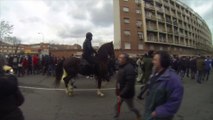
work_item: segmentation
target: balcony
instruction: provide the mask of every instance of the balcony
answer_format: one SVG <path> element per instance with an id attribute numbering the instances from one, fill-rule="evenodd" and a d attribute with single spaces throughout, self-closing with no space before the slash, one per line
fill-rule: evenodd
<path id="1" fill-rule="evenodd" d="M 175 17 L 176 15 L 175 11 L 172 10 L 171 13 L 171 15 Z"/>
<path id="2" fill-rule="evenodd" d="M 147 41 L 156 42 L 157 42 L 157 35 L 152 33 L 148 33 L 147 37 Z"/>
<path id="3" fill-rule="evenodd" d="M 173 37 L 172 36 L 168 36 L 168 43 L 173 43 Z"/>
<path id="4" fill-rule="evenodd" d="M 174 33 L 176 36 L 179 36 L 179 32 L 175 30 Z"/>
<path id="5" fill-rule="evenodd" d="M 156 10 L 161 13 L 164 13 L 165 11 L 163 7 L 158 8 L 160 7 L 156 7 Z"/>
<path id="6" fill-rule="evenodd" d="M 182 19 L 182 18 L 181 14 L 179 14 L 176 16 L 180 19 Z"/>
<path id="7" fill-rule="evenodd" d="M 149 9 L 154 10 L 154 5 L 149 3 L 145 2 L 145 8 Z"/>
<path id="8" fill-rule="evenodd" d="M 170 19 L 166 19 L 166 22 L 170 24 L 172 24 L 172 21 Z"/>
<path id="9" fill-rule="evenodd" d="M 168 15 L 170 15 L 170 11 L 166 9 L 165 8 L 165 13 Z"/>
<path id="10" fill-rule="evenodd" d="M 179 40 L 177 39 L 175 39 L 175 44 L 179 44 Z"/>
<path id="11" fill-rule="evenodd" d="M 146 13 L 146 18 L 151 20 L 155 20 L 156 22 L 156 16 L 151 13 Z"/>
<path id="12" fill-rule="evenodd" d="M 158 14 L 157 18 L 159 21 L 163 21 L 163 23 L 165 19 L 164 16 Z"/>
<path id="13" fill-rule="evenodd" d="M 166 33 L 166 30 L 163 28 L 159 28 L 159 32 Z"/>
<path id="14" fill-rule="evenodd" d="M 162 0 L 154 0 L 157 2 L 161 4 L 162 4 Z"/>
<path id="15" fill-rule="evenodd" d="M 156 32 L 157 30 L 158 29 L 154 26 L 147 26 L 147 30 L 149 31 L 153 31 Z"/>
<path id="16" fill-rule="evenodd" d="M 178 26 L 180 28 L 184 27 L 183 26 L 182 23 L 179 23 Z"/>
<path id="17" fill-rule="evenodd" d="M 165 6 L 170 6 L 170 5 L 167 0 L 167 3 L 165 0 L 164 3 Z"/>
<path id="18" fill-rule="evenodd" d="M 174 20 L 173 18 L 173 25 L 177 26 L 178 25 L 176 17 Z"/>

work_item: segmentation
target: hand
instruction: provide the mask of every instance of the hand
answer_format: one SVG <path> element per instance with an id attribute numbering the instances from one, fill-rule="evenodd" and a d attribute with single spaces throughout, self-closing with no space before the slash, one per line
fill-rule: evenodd
<path id="1" fill-rule="evenodd" d="M 157 115 L 155 111 L 151 113 L 151 115 L 154 119 Z"/>

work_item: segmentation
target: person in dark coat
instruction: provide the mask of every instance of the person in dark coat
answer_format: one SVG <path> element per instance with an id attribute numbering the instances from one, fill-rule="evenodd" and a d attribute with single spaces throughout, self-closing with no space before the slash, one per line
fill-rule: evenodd
<path id="1" fill-rule="evenodd" d="M 0 120 L 24 120 L 24 118 L 21 109 L 18 107 L 23 104 L 24 100 L 24 98 L 18 87 L 18 85 L 17 78 L 14 76 L 10 74 L 6 74 L 6 73 L 3 68 L 4 64 L 5 66 L 5 61 L 0 56 Z"/>
<path id="2" fill-rule="evenodd" d="M 190 67 L 191 75 L 191 79 L 195 79 L 195 75 L 197 70 L 196 67 L 196 58 L 194 57 L 193 56 L 190 60 Z"/>
<path id="3" fill-rule="evenodd" d="M 148 88 L 147 83 L 152 72 L 153 64 L 152 63 L 153 51 L 149 51 L 148 54 L 149 55 L 145 55 L 144 60 L 144 72 L 143 70 L 144 74 L 142 78 L 144 82 L 143 81 L 144 85 L 141 87 L 141 91 L 137 97 L 138 99 L 143 100 L 143 96 L 147 89 Z"/>
<path id="4" fill-rule="evenodd" d="M 185 76 L 187 67 L 186 57 L 181 57 L 179 65 L 179 69 L 180 71 L 179 76 L 180 74 L 182 81 Z"/>
<path id="5" fill-rule="evenodd" d="M 149 53 L 143 57 L 145 58 L 143 59 L 144 61 L 144 69 L 143 70 L 144 74 L 142 80 L 144 85 L 145 84 L 146 84 L 149 79 L 150 74 L 151 76 L 153 64 L 152 63 L 153 51 L 151 50 L 147 52 Z"/>
<path id="6" fill-rule="evenodd" d="M 93 54 L 97 54 L 97 52 L 93 49 L 91 41 L 92 41 L 92 37 L 93 37 L 92 33 L 88 32 L 87 34 L 86 32 L 86 38 L 83 44 L 83 52 L 82 57 L 87 60 L 90 64 L 95 64 L 95 60 Z"/>
<path id="7" fill-rule="evenodd" d="M 190 60 L 191 58 L 190 57 L 186 57 L 186 61 L 185 59 L 186 65 L 186 76 L 189 77 L 190 67 Z"/>
<path id="8" fill-rule="evenodd" d="M 137 76 L 136 71 L 134 67 L 129 61 L 130 58 L 129 58 L 128 54 L 122 53 L 124 54 L 120 54 L 118 59 L 120 67 L 117 76 L 116 89 L 117 101 L 118 101 L 115 106 L 115 114 L 114 119 L 117 120 L 119 117 L 119 110 L 118 110 L 123 102 L 124 102 L 128 105 L 129 109 L 135 113 L 137 117 L 137 120 L 140 120 L 141 116 L 139 112 L 134 106 L 133 97 L 134 99 L 135 94 L 135 90 L 136 74 Z"/>
<path id="9" fill-rule="evenodd" d="M 175 70 L 170 67 L 171 63 L 171 59 L 169 54 L 167 52 L 161 51 L 155 54 L 153 58 L 154 71 L 150 78 L 149 82 L 148 91 L 145 104 L 144 119 L 142 120 L 172 120 L 174 116 L 177 112 L 182 102 L 184 90 L 181 79 L 177 74 Z"/>
<path id="10" fill-rule="evenodd" d="M 179 65 L 180 61 L 178 57 L 176 56 L 174 56 L 174 58 L 172 62 L 172 67 L 178 74 L 179 72 Z"/>
<path id="11" fill-rule="evenodd" d="M 197 83 L 201 84 L 203 82 L 204 78 L 204 77 L 205 63 L 204 65 L 205 57 L 203 56 L 198 56 L 197 60 L 196 61 L 196 69 L 197 67 L 196 79 Z"/>
<path id="12" fill-rule="evenodd" d="M 211 66 L 212 62 L 209 56 L 208 55 L 204 62 L 204 80 L 208 81 L 209 79 L 210 71 L 212 68 L 212 64 Z"/>

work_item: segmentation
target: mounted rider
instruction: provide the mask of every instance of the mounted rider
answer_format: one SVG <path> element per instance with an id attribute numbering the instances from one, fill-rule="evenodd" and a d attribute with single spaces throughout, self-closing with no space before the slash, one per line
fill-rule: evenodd
<path id="1" fill-rule="evenodd" d="M 91 32 L 87 32 L 89 33 L 86 33 L 86 38 L 83 44 L 83 53 L 82 57 L 86 60 L 87 60 L 88 63 L 92 65 L 95 65 L 95 58 L 94 54 L 98 54 L 97 53 L 93 47 L 92 46 L 92 42 L 91 44 L 92 38 L 93 36 Z"/>

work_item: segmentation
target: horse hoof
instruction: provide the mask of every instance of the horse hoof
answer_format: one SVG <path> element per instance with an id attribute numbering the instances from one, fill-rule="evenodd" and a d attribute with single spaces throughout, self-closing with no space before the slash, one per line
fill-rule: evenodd
<path id="1" fill-rule="evenodd" d="M 102 93 L 101 92 L 100 97 L 104 97 L 104 94 Z"/>
<path id="2" fill-rule="evenodd" d="M 98 96 L 103 97 L 105 95 L 102 93 L 97 93 Z"/>
<path id="3" fill-rule="evenodd" d="M 72 92 L 68 92 L 68 96 L 73 96 L 73 93 Z"/>

